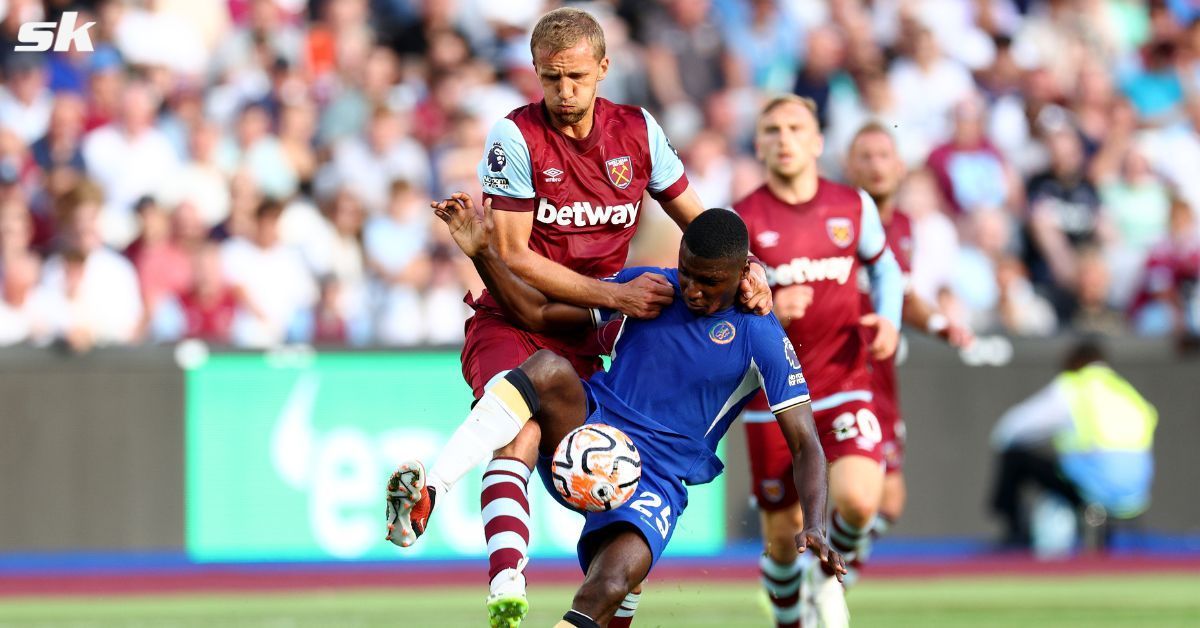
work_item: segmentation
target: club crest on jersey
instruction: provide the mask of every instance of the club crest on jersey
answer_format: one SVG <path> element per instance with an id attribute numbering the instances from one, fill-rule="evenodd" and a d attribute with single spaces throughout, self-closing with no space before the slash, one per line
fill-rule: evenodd
<path id="1" fill-rule="evenodd" d="M 826 221 L 827 232 L 833 243 L 842 248 L 847 248 L 853 243 L 854 236 L 853 224 L 849 218 L 831 218 Z"/>
<path id="2" fill-rule="evenodd" d="M 728 344 L 733 341 L 736 335 L 736 329 L 734 325 L 727 321 L 719 321 L 710 328 L 708 335 L 711 341 L 717 344 L 722 345 Z"/>
<path id="3" fill-rule="evenodd" d="M 611 183 L 621 189 L 626 189 L 632 181 L 633 177 L 632 162 L 630 156 L 623 156 L 605 161 L 606 171 Z"/>
<path id="4" fill-rule="evenodd" d="M 500 172 L 507 166 L 507 157 L 505 152 L 502 147 L 500 142 L 495 142 L 488 151 L 487 156 L 488 167 L 491 172 Z"/>
<path id="5" fill-rule="evenodd" d="M 777 479 L 761 480 L 761 485 L 763 497 L 769 502 L 776 503 L 782 500 L 784 493 L 783 483 Z"/>

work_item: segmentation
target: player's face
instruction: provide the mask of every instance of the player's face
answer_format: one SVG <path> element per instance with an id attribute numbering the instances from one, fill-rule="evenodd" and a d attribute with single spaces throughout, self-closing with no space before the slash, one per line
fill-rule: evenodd
<path id="1" fill-rule="evenodd" d="M 714 260 L 693 256 L 684 242 L 680 250 L 678 273 L 681 291 L 685 304 L 692 313 L 701 316 L 709 315 L 731 306 L 736 298 L 740 279 L 748 268 L 748 263 L 731 260 Z"/>
<path id="2" fill-rule="evenodd" d="M 589 114 L 593 107 L 598 83 L 606 74 L 609 62 L 607 57 L 597 60 L 591 44 L 585 39 L 581 39 L 575 46 L 554 52 L 537 51 L 534 66 L 542 87 L 546 106 L 554 122 L 561 126 L 576 125 Z"/>
<path id="3" fill-rule="evenodd" d="M 756 152 L 771 174 L 786 179 L 791 179 L 814 167 L 823 149 L 823 140 L 816 118 L 808 108 L 798 103 L 782 103 L 760 118 L 756 134 Z"/>
<path id="4" fill-rule="evenodd" d="M 890 196 L 896 192 L 904 173 L 904 165 L 898 154 L 893 139 L 887 135 L 879 132 L 868 132 L 858 137 L 852 144 L 847 156 L 847 178 L 852 185 L 863 189 L 874 198 Z"/>

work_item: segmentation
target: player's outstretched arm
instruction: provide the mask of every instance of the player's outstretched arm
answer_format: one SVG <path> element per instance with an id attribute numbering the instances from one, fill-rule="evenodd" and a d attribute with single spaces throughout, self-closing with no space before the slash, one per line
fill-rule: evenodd
<path id="1" fill-rule="evenodd" d="M 456 193 L 444 201 L 431 203 L 436 215 L 447 224 L 452 237 L 461 250 L 471 259 L 489 291 L 505 311 L 523 328 L 536 332 L 575 330 L 590 327 L 594 321 L 589 310 L 567 304 L 552 302 L 541 292 L 514 274 L 490 244 L 491 234 L 494 229 L 494 222 L 490 199 L 484 202 L 484 215 L 482 219 L 476 214 L 470 195 Z"/>
<path id="2" fill-rule="evenodd" d="M 804 528 L 796 537 L 797 549 L 801 551 L 812 550 L 822 562 L 832 565 L 839 580 L 846 571 L 842 557 L 830 547 L 828 541 L 826 517 L 827 487 L 826 460 L 818 438 L 810 403 L 805 402 L 776 413 L 776 417 L 793 456 L 793 467 L 794 479 L 803 514 Z"/>
<path id="3" fill-rule="evenodd" d="M 674 290 L 665 280 L 656 280 L 650 277 L 625 283 L 607 283 L 578 273 L 533 251 L 528 245 L 533 223 L 533 212 L 502 212 L 495 216 L 496 232 L 494 241 L 501 256 L 513 272 L 551 299 L 587 308 L 605 308 L 615 310 L 635 318 L 654 318 L 672 301 Z"/>
<path id="4" fill-rule="evenodd" d="M 918 329 L 926 331 L 930 334 L 940 337 L 953 347 L 962 348 L 971 344 L 974 339 L 973 331 L 968 327 L 950 320 L 933 306 L 910 290 L 905 295 L 903 307 L 903 321 L 905 325 Z"/>

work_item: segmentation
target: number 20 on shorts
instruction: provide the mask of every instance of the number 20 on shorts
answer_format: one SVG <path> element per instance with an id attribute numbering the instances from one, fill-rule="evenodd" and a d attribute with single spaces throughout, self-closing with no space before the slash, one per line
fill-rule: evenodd
<path id="1" fill-rule="evenodd" d="M 875 442 L 882 441 L 882 433 L 878 419 L 869 409 L 863 408 L 854 413 L 846 412 L 835 418 L 832 424 L 836 439 L 840 442 L 861 436 L 863 438 Z"/>

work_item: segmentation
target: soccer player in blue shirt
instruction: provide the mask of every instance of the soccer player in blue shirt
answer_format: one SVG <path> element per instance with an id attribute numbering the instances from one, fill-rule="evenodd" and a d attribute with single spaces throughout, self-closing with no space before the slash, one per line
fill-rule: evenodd
<path id="1" fill-rule="evenodd" d="M 647 272 L 659 273 L 675 288 L 675 299 L 656 319 L 620 321 L 609 370 L 582 382 L 566 359 L 542 349 L 519 366 L 494 380 L 427 474 L 419 460 L 402 464 L 389 482 L 389 538 L 408 539 L 408 546 L 424 531 L 436 499 L 531 420 L 541 429 L 539 470 L 550 494 L 558 496 L 549 479 L 549 458 L 566 433 L 585 423 L 604 423 L 618 428 L 632 439 L 642 456 L 642 476 L 630 503 L 606 512 L 589 513 L 577 549 L 586 576 L 560 626 L 607 626 L 625 597 L 642 582 L 666 546 L 687 503 L 686 485 L 710 483 L 724 469 L 714 450 L 732 422 L 760 388 L 764 390 L 794 456 L 794 478 L 807 526 L 795 539 L 800 552 L 809 547 L 840 574 L 845 572 L 841 557 L 828 547 L 826 529 L 826 465 L 812 419 L 807 385 L 794 349 L 773 313 L 762 317 L 735 307 L 740 279 L 748 272 L 748 231 L 734 212 L 712 208 L 696 217 L 684 231 L 677 269 L 632 268 L 621 271 L 613 280 L 626 281 Z M 477 218 L 468 196 L 456 196 L 436 209 L 459 246 L 473 261 L 489 290 L 516 321 L 535 331 L 592 326 L 596 312 L 552 301 L 514 275 L 489 245 L 490 207 L 485 203 L 484 221 Z"/>

